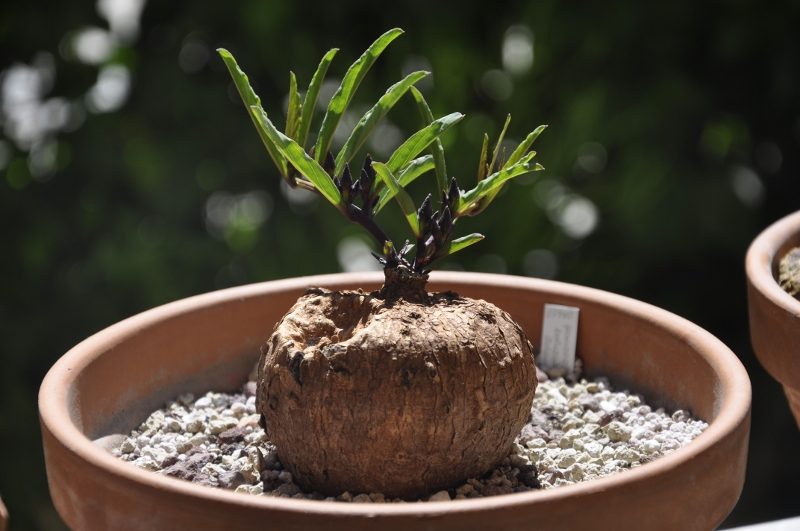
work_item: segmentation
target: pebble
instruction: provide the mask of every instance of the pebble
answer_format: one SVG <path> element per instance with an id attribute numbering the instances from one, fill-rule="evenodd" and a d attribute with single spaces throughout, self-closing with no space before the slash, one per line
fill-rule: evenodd
<path id="1" fill-rule="evenodd" d="M 342 493 L 336 497 L 306 492 L 294 483 L 292 474 L 283 468 L 276 450 L 260 426 L 255 406 L 256 383 L 250 380 L 236 395 L 210 392 L 197 398 L 191 394 L 181 395 L 153 413 L 111 452 L 117 457 L 138 467 L 203 485 L 253 495 L 357 503 L 403 503 L 407 501 L 445 501 L 476 498 L 531 490 L 556 488 L 622 472 L 640 466 L 687 444 L 709 426 L 683 409 L 669 413 L 660 408 L 653 410 L 640 396 L 626 392 L 614 392 L 606 378 L 576 381 L 573 374 L 568 381 L 561 377 L 540 378 L 530 416 L 506 459 L 494 470 L 478 478 L 472 478 L 450 490 L 442 490 L 418 500 L 386 499 L 382 493 Z"/>
<path id="2" fill-rule="evenodd" d="M 607 433 L 609 438 L 611 442 L 627 441 L 631 438 L 632 430 L 630 427 L 623 424 L 619 422 L 611 422 L 608 426 Z"/>

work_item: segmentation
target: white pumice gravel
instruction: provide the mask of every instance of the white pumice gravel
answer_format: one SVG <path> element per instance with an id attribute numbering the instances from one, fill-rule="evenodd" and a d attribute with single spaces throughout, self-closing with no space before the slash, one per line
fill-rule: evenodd
<path id="1" fill-rule="evenodd" d="M 438 491 L 418 500 L 386 499 L 382 493 L 342 493 L 335 497 L 305 492 L 293 482 L 292 474 L 283 468 L 276 450 L 259 425 L 255 405 L 255 382 L 248 382 L 238 394 L 210 393 L 196 399 L 190 394 L 180 396 L 155 412 L 112 451 L 114 455 L 141 468 L 205 485 L 253 495 L 360 503 L 404 503 L 408 501 L 443 501 L 481 497 L 540 489 L 549 489 L 606 476 L 637 467 L 680 448 L 702 433 L 709 426 L 681 409 L 668 415 L 661 407 L 653 412 L 640 396 L 624 392 L 614 392 L 605 378 L 569 384 L 562 378 L 547 380 L 540 378 L 528 424 L 524 427 L 504 462 L 496 469 L 479 478 L 472 478 L 456 488 Z"/>

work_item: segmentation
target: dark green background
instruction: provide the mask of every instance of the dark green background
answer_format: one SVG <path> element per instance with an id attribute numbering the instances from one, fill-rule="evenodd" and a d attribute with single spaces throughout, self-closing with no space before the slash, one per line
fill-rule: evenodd
<path id="1" fill-rule="evenodd" d="M 121 319 L 166 302 L 236 284 L 341 270 L 335 252 L 341 238 L 360 233 L 327 204 L 304 216 L 292 212 L 278 189 L 279 178 L 240 103 L 229 97 L 230 79 L 215 56 L 198 73 L 186 74 L 177 63 L 183 41 L 191 34 L 209 47 L 228 46 L 254 82 L 268 112 L 279 122 L 290 68 L 304 87 L 325 50 L 340 47 L 329 74 L 338 77 L 378 34 L 398 25 L 406 30 L 377 63 L 355 99 L 368 105 L 401 76 L 401 66 L 410 54 L 427 56 L 434 73 L 434 89 L 426 93 L 436 116 L 458 110 L 468 116 L 446 140 L 448 167 L 466 189 L 473 182 L 484 122 L 495 139 L 506 113 L 513 113 L 509 135 L 518 139 L 542 122 L 551 126 L 534 145 L 546 170 L 538 178 L 556 180 L 596 204 L 601 217 L 596 231 L 580 242 L 567 238 L 533 199 L 534 184 L 514 181 L 483 215 L 459 223 L 461 233 L 482 231 L 488 239 L 451 259 L 448 267 L 486 271 L 502 256 L 510 274 L 524 274 L 524 257 L 531 249 L 549 249 L 560 259 L 557 280 L 595 287 L 637 298 L 686 317 L 716 335 L 740 357 L 753 381 L 753 423 L 747 477 L 742 498 L 724 526 L 733 526 L 799 515 L 800 437 L 780 388 L 758 365 L 749 343 L 743 259 L 749 242 L 770 223 L 798 208 L 800 193 L 800 2 L 738 1 L 491 2 L 484 5 L 454 2 L 407 1 L 388 8 L 384 2 L 199 1 L 152 2 L 145 8 L 140 39 L 112 59 L 131 67 L 135 81 L 128 103 L 118 112 L 90 116 L 78 131 L 59 134 L 59 171 L 46 183 L 26 179 L 23 152 L 16 150 L 16 175 L 0 170 L 0 494 L 12 514 L 12 530 L 61 528 L 48 497 L 36 407 L 37 388 L 49 367 L 74 344 Z M 96 79 L 97 68 L 66 60 L 57 53 L 65 34 L 91 24 L 106 27 L 91 3 L 28 0 L 0 5 L 0 70 L 46 50 L 56 57 L 57 79 L 51 95 L 79 98 Z M 224 239 L 213 239 L 204 226 L 203 205 L 215 189 L 238 194 L 264 189 L 275 201 L 271 217 L 257 229 L 230 229 Z M 479 88 L 484 71 L 501 68 L 503 34 L 514 23 L 527 25 L 536 36 L 533 70 L 515 79 L 511 98 L 495 102 Z M 764 202 L 747 208 L 732 191 L 731 174 L 739 165 L 754 169 L 764 183 Z M 577 169 L 578 152 L 586 142 L 599 142 L 607 150 L 607 166 L 594 175 Z M 389 117 L 408 133 L 420 126 L 414 106 L 407 97 Z M 395 206 L 386 210 L 389 234 L 406 235 Z M 765 141 L 781 149 L 782 163 L 778 170 L 763 156 Z M 202 168 L 218 168 L 204 181 Z"/>

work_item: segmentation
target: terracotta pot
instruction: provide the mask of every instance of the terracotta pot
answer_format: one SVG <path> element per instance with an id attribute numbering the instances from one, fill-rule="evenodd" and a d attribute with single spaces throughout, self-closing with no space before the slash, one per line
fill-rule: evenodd
<path id="1" fill-rule="evenodd" d="M 648 304 L 593 289 L 549 281 L 497 275 L 434 272 L 429 287 L 431 291 L 454 290 L 463 295 L 488 300 L 509 312 L 522 326 L 535 346 L 539 342 L 544 302 L 581 307 L 577 350 L 589 374 L 607 374 L 615 385 L 642 393 L 655 406 L 690 409 L 711 426 L 689 446 L 648 464 L 614 476 L 551 490 L 449 502 L 367 505 L 250 496 L 205 487 L 141 470 L 112 456 L 91 441 L 131 430 L 166 400 L 186 392 L 201 393 L 211 389 L 232 390 L 241 385 L 277 321 L 309 285 L 336 289 L 378 289 L 382 274 L 344 274 L 282 280 L 224 290 L 179 301 L 136 315 L 87 339 L 62 357 L 47 375 L 40 390 L 40 414 L 50 491 L 57 510 L 70 527 L 81 530 L 234 529 L 482 529 L 709 530 L 715 528 L 737 503 L 743 485 L 749 435 L 751 392 L 748 377 L 735 355 L 718 340 L 692 323 Z"/>
<path id="2" fill-rule="evenodd" d="M 0 498 L 0 531 L 6 531 L 9 516 L 7 509 Z"/>
<path id="3" fill-rule="evenodd" d="M 800 427 L 800 301 L 786 293 L 778 283 L 778 269 L 780 260 L 792 248 L 800 246 L 800 212 L 796 212 L 771 225 L 754 240 L 747 253 L 746 264 L 751 340 L 753 348 L 761 364 L 783 387 L 796 420 Z"/>

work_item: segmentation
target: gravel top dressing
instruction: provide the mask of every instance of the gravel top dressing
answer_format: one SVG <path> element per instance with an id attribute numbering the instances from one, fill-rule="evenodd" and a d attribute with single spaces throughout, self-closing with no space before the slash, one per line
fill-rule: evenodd
<path id="1" fill-rule="evenodd" d="M 316 500 L 373 503 L 401 503 L 405 501 L 442 501 L 489 496 L 569 485 L 635 468 L 688 444 L 709 425 L 680 410 L 668 414 L 663 409 L 651 410 L 641 396 L 613 391 L 605 378 L 569 384 L 562 377 L 539 382 L 530 417 L 504 462 L 494 470 L 480 477 L 470 479 L 456 488 L 437 492 L 417 500 L 386 499 L 381 493 L 342 493 L 335 497 L 305 492 L 293 482 L 292 474 L 283 468 L 275 448 L 259 426 L 255 405 L 256 382 L 250 381 L 237 394 L 209 393 L 197 399 L 190 394 L 180 396 L 155 412 L 111 453 L 141 468 L 204 485 L 254 495 L 301 498 Z"/>

